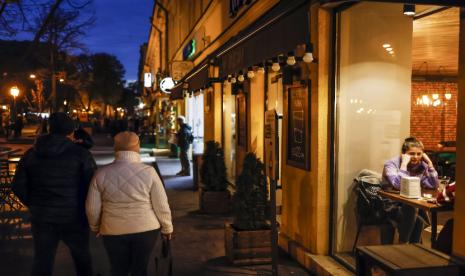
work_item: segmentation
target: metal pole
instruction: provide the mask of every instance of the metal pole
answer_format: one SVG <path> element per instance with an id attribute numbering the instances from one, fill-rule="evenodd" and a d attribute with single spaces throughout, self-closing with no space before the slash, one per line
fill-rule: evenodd
<path id="1" fill-rule="evenodd" d="M 273 276 L 277 276 L 278 274 L 278 236 L 276 216 L 276 181 L 270 178 L 270 189 L 271 205 L 270 212 L 271 220 L 270 218 L 271 226 L 271 235 L 272 255 L 272 274 Z"/>

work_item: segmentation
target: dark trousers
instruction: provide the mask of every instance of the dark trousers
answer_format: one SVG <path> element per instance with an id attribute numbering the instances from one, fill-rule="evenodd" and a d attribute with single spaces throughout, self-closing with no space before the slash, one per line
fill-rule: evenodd
<path id="1" fill-rule="evenodd" d="M 185 148 L 184 147 L 180 147 L 180 160 L 182 168 L 182 170 L 181 171 L 185 173 L 190 174 L 190 163 L 188 158 L 188 154 L 187 154 L 189 147 Z"/>
<path id="2" fill-rule="evenodd" d="M 34 262 L 32 276 L 52 276 L 54 261 L 58 244 L 61 239 L 70 250 L 75 266 L 77 276 L 88 276 L 92 275 L 92 267 L 90 250 L 89 245 L 89 228 L 76 223 L 70 224 L 55 224 L 36 222 L 32 222 L 32 232 L 34 243 Z"/>
<path id="3" fill-rule="evenodd" d="M 111 276 L 127 276 L 130 272 L 132 276 L 147 276 L 147 268 L 150 256 L 159 236 L 159 230 L 153 230 L 151 231 L 133 234 L 119 235 L 107 235 L 103 236 L 103 242 L 109 258 L 111 266 Z"/>
<path id="4" fill-rule="evenodd" d="M 399 234 L 399 243 L 419 243 L 421 240 L 421 235 L 423 230 L 428 223 L 428 217 L 425 211 L 411 206 L 406 204 L 402 204 L 401 209 L 401 217 L 396 221 Z M 395 227 L 389 224 L 385 224 L 380 228 L 381 236 L 381 244 L 393 244 L 394 241 Z"/>

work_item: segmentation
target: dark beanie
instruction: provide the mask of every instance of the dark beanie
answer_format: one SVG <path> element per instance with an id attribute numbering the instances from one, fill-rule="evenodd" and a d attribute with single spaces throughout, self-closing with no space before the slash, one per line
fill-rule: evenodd
<path id="1" fill-rule="evenodd" d="M 49 130 L 51 134 L 69 135 L 70 134 L 74 131 L 74 123 L 72 119 L 65 113 L 61 112 L 55 112 L 50 115 L 49 122 Z"/>

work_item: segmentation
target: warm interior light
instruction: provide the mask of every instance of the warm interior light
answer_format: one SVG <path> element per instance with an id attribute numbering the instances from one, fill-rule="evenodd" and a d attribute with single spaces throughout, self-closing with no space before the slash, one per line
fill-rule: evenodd
<path id="1" fill-rule="evenodd" d="M 409 16 L 414 16 L 415 14 L 415 5 L 413 4 L 404 4 L 403 10 L 403 14 Z"/>
<path id="2" fill-rule="evenodd" d="M 422 97 L 422 101 L 424 105 L 428 105 L 430 104 L 430 100 L 428 96 L 427 95 L 423 95 Z"/>
<path id="3" fill-rule="evenodd" d="M 30 74 L 30 76 L 28 76 L 32 79 L 35 79 L 36 77 L 36 75 L 34 74 Z"/>
<path id="4" fill-rule="evenodd" d="M 441 104 L 441 100 L 438 99 L 433 102 L 433 106 L 439 106 Z"/>
<path id="5" fill-rule="evenodd" d="M 437 100 L 439 97 L 439 95 L 437 94 L 432 94 L 432 96 L 433 100 Z"/>
<path id="6" fill-rule="evenodd" d="M 236 79 L 233 75 L 233 78 L 232 76 L 230 82 L 234 84 L 235 82 L 236 84 Z"/>
<path id="7" fill-rule="evenodd" d="M 265 72 L 265 69 L 263 65 L 260 65 L 257 70 L 257 73 L 262 74 L 266 73 Z"/>
<path id="8" fill-rule="evenodd" d="M 382 45 L 384 47 L 382 48 L 387 48 L 391 47 L 391 44 L 386 43 Z"/>
<path id="9" fill-rule="evenodd" d="M 444 95 L 446 100 L 450 100 L 452 98 L 452 94 L 451 93 L 447 93 Z"/>
<path id="10" fill-rule="evenodd" d="M 61 78 L 60 77 L 59 82 L 63 83 L 65 81 L 63 80 L 65 79 Z"/>
<path id="11" fill-rule="evenodd" d="M 387 47 L 386 50 L 388 51 L 392 51 L 394 49 L 391 47 Z"/>

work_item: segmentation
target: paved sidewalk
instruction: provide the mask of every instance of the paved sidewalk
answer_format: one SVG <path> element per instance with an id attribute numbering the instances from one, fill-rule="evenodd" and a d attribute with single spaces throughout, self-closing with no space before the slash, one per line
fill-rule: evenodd
<path id="1" fill-rule="evenodd" d="M 171 208 L 173 212 L 174 228 L 174 238 L 172 242 L 175 275 L 184 276 L 218 276 L 241 275 L 271 275 L 271 269 L 269 265 L 242 267 L 236 267 L 229 264 L 224 256 L 224 221 L 231 221 L 231 217 L 198 214 L 198 191 L 192 191 L 192 177 L 178 177 L 174 174 L 180 170 L 180 160 L 167 158 L 164 150 L 156 152 L 158 163 L 165 182 Z M 29 232 L 29 225 L 25 225 L 25 230 L 27 234 L 23 240 L 10 241 L 0 244 L 0 276 L 24 276 L 29 275 L 32 266 L 33 250 L 32 239 Z M 94 263 L 94 271 L 96 275 L 109 275 L 109 263 L 101 239 L 91 236 L 91 247 Z M 102 165 L 112 162 L 114 153 L 111 144 L 111 138 L 104 135 L 95 136 L 96 146 L 91 150 L 98 164 Z M 75 275 L 73 262 L 68 250 L 64 245 L 60 244 L 57 253 L 54 270 L 54 276 L 70 276 Z M 281 265 L 279 275 L 310 275 L 293 261 L 283 254 L 280 260 Z M 150 162 L 154 159 L 149 156 L 150 150 L 144 150 L 142 155 L 145 161 Z M 154 269 L 153 258 L 151 260 L 149 275 L 155 275 Z"/>

